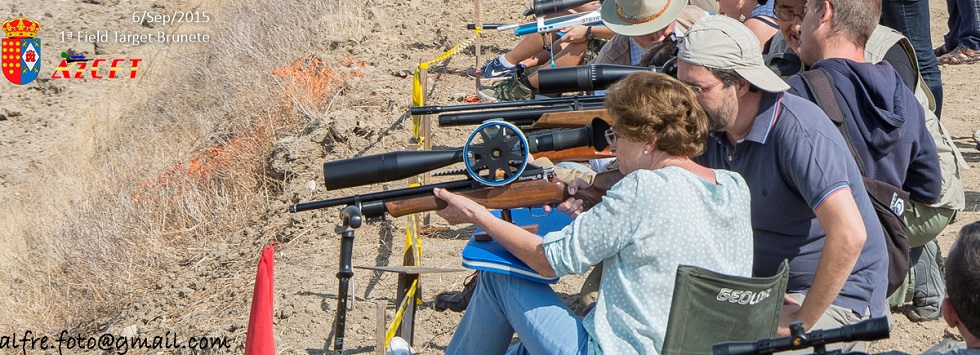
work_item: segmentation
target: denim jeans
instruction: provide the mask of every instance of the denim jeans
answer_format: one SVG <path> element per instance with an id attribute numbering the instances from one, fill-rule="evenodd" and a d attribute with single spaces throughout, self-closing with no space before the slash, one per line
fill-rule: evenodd
<path id="1" fill-rule="evenodd" d="M 894 29 L 900 32 L 909 39 L 915 51 L 920 73 L 936 101 L 936 107 L 935 114 L 941 119 L 943 95 L 942 81 L 937 59 L 933 50 L 930 29 L 930 16 L 928 0 L 882 0 L 881 24 Z M 980 1 L 980 0 L 964 0 L 968 1 Z"/>
<path id="2" fill-rule="evenodd" d="M 962 46 L 972 50 L 980 50 L 980 0 L 947 0 L 947 6 L 950 17 L 948 21 L 948 25 L 949 31 L 944 38 L 946 46 L 951 49 L 958 46 Z"/>
<path id="3" fill-rule="evenodd" d="M 493 272 L 480 272 L 473 296 L 446 350 L 447 354 L 586 354 L 590 337 L 582 325 L 582 319 L 574 314 L 548 285 Z M 520 337 L 521 343 L 509 346 L 515 330 Z"/>

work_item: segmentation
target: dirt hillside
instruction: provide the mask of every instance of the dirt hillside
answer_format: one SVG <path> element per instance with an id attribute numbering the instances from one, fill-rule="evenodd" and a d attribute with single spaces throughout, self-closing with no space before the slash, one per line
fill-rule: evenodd
<path id="1" fill-rule="evenodd" d="M 404 149 L 410 142 L 412 69 L 474 36 L 464 25 L 474 22 L 474 3 L 439 0 L 324 2 L 313 6 L 297 0 L 255 8 L 252 1 L 130 0 L 36 1 L 0 0 L 0 14 L 5 20 L 21 13 L 44 23 L 43 78 L 23 87 L 0 82 L 0 206 L 12 228 L 0 233 L 0 268 L 11 271 L 0 277 L 0 283 L 11 285 L 8 304 L 38 309 L 42 295 L 18 287 L 40 277 L 28 263 L 32 237 L 64 222 L 54 212 L 43 218 L 13 218 L 15 211 L 39 209 L 53 194 L 39 186 L 75 186 L 72 175 L 53 167 L 75 159 L 134 160 L 98 143 L 106 127 L 116 127 L 138 115 L 152 115 L 174 106 L 167 100 L 192 100 L 166 89 L 182 77 L 218 91 L 207 79 L 224 77 L 229 53 L 206 55 L 213 44 L 132 44 L 61 42 L 59 31 L 110 31 L 155 32 L 170 25 L 133 22 L 133 13 L 207 10 L 225 19 L 223 25 L 198 24 L 175 33 L 206 32 L 241 49 L 238 75 L 242 78 L 281 78 L 272 73 L 294 63 L 320 63 L 348 76 L 315 105 L 305 103 L 299 94 L 282 101 L 288 115 L 299 117 L 259 160 L 264 179 L 254 196 L 229 201 L 226 206 L 260 202 L 220 228 L 187 227 L 164 231 L 181 242 L 161 245 L 172 262 L 139 264 L 114 278 L 127 278 L 133 287 L 108 299 L 118 306 L 67 320 L 51 321 L 48 329 L 32 329 L 53 334 L 66 330 L 96 337 L 101 333 L 122 334 L 226 337 L 231 340 L 225 352 L 243 352 L 255 270 L 262 247 L 276 241 L 274 336 L 279 354 L 326 354 L 331 347 L 337 302 L 338 208 L 291 214 L 286 211 L 290 204 L 383 190 L 381 185 L 325 192 L 321 164 L 326 161 Z M 946 251 L 961 226 L 980 219 L 980 155 L 971 134 L 980 127 L 976 106 L 980 65 L 942 66 L 945 94 L 943 120 L 969 163 L 978 167 L 962 171 L 968 206 L 939 238 Z M 395 298 L 396 275 L 356 269 L 352 283 L 353 307 L 348 313 L 346 347 L 354 353 L 373 353 L 378 322 L 376 304 L 383 303 L 389 323 L 401 301 Z M 422 304 L 416 316 L 414 348 L 424 354 L 443 353 L 461 314 L 434 311 L 431 300 L 441 291 L 460 289 L 467 272 L 426 275 L 421 282 Z M 69 50 L 89 56 L 145 58 L 146 72 L 142 80 L 56 80 L 47 78 L 60 60 L 56 54 Z M 353 265 L 393 266 L 402 264 L 405 219 L 390 219 L 357 229 Z M 476 64 L 472 45 L 429 69 L 427 103 L 454 106 L 473 93 L 474 81 L 464 71 Z M 875 344 L 873 351 L 899 350 L 914 354 L 947 337 L 958 337 L 940 321 L 913 323 L 897 311 L 891 338 Z M 423 239 L 423 266 L 460 268 L 460 251 L 471 228 L 426 234 Z M 527 0 L 486 0 L 480 2 L 483 22 L 522 23 Z M 156 158 L 175 163 L 187 160 L 196 149 L 231 141 L 231 128 L 180 142 L 186 146 Z M 1 314 L 0 331 L 22 333 L 35 325 L 42 308 L 26 313 L 14 308 Z M 189 116 L 247 106 L 247 101 L 231 101 L 250 88 L 228 87 L 229 97 L 172 114 Z M 503 53 L 517 42 L 511 33 L 488 31 L 482 37 L 483 59 Z M 434 128 L 432 140 L 435 147 L 458 147 L 470 132 L 468 128 Z M 945 31 L 945 1 L 932 0 L 932 33 L 937 45 Z M 566 277 L 555 288 L 561 293 L 574 294 L 582 278 Z M 289 80 L 270 79 L 269 92 L 289 91 Z M 89 207 L 108 216 L 123 212 L 116 206 L 108 204 Z M 134 180 L 151 179 L 166 171 L 163 165 Z M 87 295 L 44 295 L 87 302 Z M 264 88 L 255 87 L 253 102 L 266 100 Z M 196 212 L 219 218 L 230 209 Z M 281 30 L 275 24 L 297 18 L 304 19 Z M 191 136 L 204 128 L 180 126 Z M 407 186 L 404 181 L 385 185 L 390 189 Z M 244 118 L 229 114 L 224 119 L 231 123 Z M 72 269 L 73 264 L 64 262 L 56 270 Z M 73 196 L 59 187 L 57 196 Z M 84 200 L 64 206 L 76 209 Z M 118 181 L 99 182 L 107 187 Z"/>

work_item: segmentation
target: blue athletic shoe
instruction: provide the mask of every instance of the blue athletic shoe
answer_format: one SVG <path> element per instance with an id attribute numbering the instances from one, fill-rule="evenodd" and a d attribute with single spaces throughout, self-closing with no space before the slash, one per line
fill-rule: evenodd
<path id="1" fill-rule="evenodd" d="M 526 69 L 522 63 L 518 63 L 518 65 L 511 67 L 507 67 L 501 62 L 500 57 L 496 57 L 487 61 L 479 72 L 482 78 L 488 80 L 501 80 L 510 78 L 520 70 Z M 477 72 L 474 68 L 470 68 L 467 72 L 470 77 L 475 77 Z"/>

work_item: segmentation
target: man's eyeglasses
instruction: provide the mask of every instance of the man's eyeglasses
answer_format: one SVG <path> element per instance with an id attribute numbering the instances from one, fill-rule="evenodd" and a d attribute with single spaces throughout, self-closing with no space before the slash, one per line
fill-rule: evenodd
<path id="1" fill-rule="evenodd" d="M 614 131 L 611 128 L 606 130 L 604 134 L 606 140 L 609 145 L 614 145 L 617 139 L 617 136 Z"/>
<path id="2" fill-rule="evenodd" d="M 713 84 L 706 86 L 702 87 L 694 84 L 687 83 L 687 84 L 697 96 L 703 95 L 703 93 L 720 84 L 724 82 L 720 80 L 719 81 Z"/>
<path id="3" fill-rule="evenodd" d="M 795 13 L 791 11 L 784 9 L 779 9 L 774 11 L 775 15 L 779 20 L 789 22 L 793 22 L 797 17 L 802 22 L 806 14 L 805 7 L 803 13 Z"/>

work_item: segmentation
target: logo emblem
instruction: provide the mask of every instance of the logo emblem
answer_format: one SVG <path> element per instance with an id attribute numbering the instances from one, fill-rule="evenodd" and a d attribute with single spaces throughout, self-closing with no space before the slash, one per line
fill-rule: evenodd
<path id="1" fill-rule="evenodd" d="M 898 193 L 893 193 L 892 201 L 891 202 L 890 207 L 893 213 L 900 218 L 904 216 L 905 210 L 905 201 L 896 194 Z"/>
<path id="2" fill-rule="evenodd" d="M 37 36 L 41 26 L 40 22 L 28 19 L 20 13 L 19 17 L 3 22 L 2 29 L 6 34 L 6 38 L 2 38 L 2 62 L 0 66 L 5 77 L 14 84 L 23 85 L 29 84 L 37 78 L 40 71 L 41 41 Z"/>

